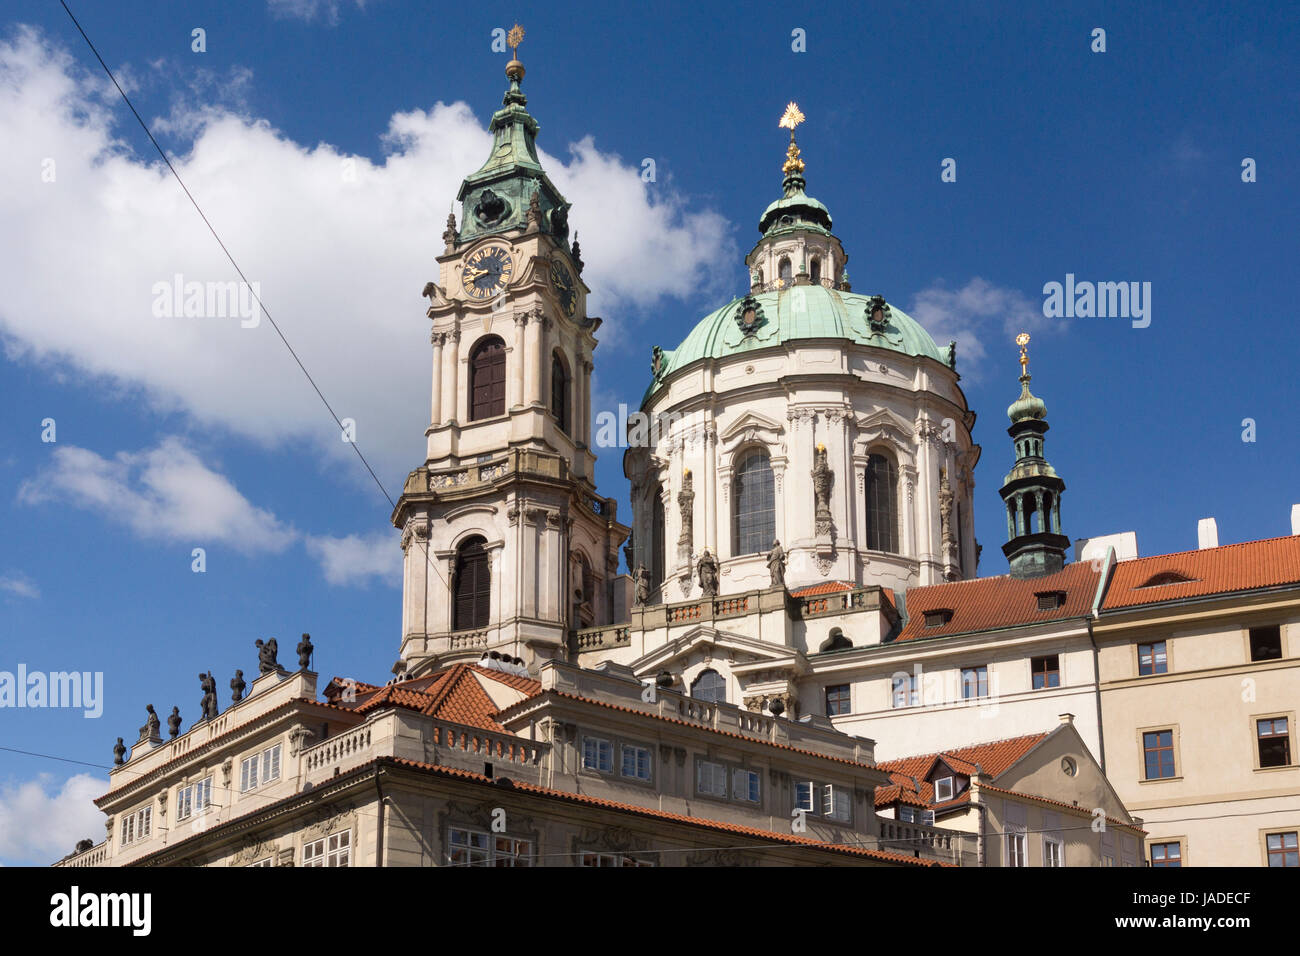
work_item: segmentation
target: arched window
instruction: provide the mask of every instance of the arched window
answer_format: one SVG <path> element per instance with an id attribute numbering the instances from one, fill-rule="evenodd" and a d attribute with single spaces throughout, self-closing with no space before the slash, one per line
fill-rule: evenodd
<path id="1" fill-rule="evenodd" d="M 775 535 L 774 477 L 767 451 L 755 450 L 745 456 L 736 469 L 734 480 L 735 515 L 733 525 L 733 556 L 765 552 L 772 547 Z"/>
<path id="2" fill-rule="evenodd" d="M 705 669 L 691 685 L 691 698 L 699 700 L 717 703 L 726 702 L 726 681 L 718 672 L 712 669 Z"/>
<path id="3" fill-rule="evenodd" d="M 473 537 L 464 542 L 457 551 L 454 577 L 453 630 L 465 630 L 486 627 L 490 612 L 490 593 L 489 557 L 483 537 Z"/>
<path id="4" fill-rule="evenodd" d="M 788 258 L 783 258 L 779 261 L 778 270 L 778 276 L 781 281 L 781 288 L 788 288 L 791 284 L 793 275 L 791 263 Z"/>
<path id="5" fill-rule="evenodd" d="M 811 260 L 810 269 L 810 278 L 813 283 L 820 283 L 821 275 L 821 261 L 819 257 L 815 257 Z"/>
<path id="6" fill-rule="evenodd" d="M 651 555 L 650 562 L 650 588 L 661 587 L 665 577 L 666 531 L 665 516 L 661 488 L 657 485 L 653 492 L 652 513 Z"/>
<path id="7" fill-rule="evenodd" d="M 551 372 L 551 412 L 555 417 L 561 430 L 568 434 L 570 426 L 570 398 L 569 377 L 559 353 L 554 353 Z"/>
<path id="8" fill-rule="evenodd" d="M 505 408 L 505 345 L 499 337 L 493 336 L 478 342 L 470 358 L 470 420 L 473 421 L 504 414 Z"/>
<path id="9" fill-rule="evenodd" d="M 867 548 L 873 550 L 898 553 L 897 470 L 891 458 L 881 454 L 872 454 L 868 456 L 865 487 L 866 494 Z"/>

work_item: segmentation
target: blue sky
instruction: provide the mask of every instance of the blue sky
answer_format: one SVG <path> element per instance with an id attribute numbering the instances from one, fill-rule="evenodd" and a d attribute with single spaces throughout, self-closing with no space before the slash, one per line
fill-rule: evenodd
<path id="1" fill-rule="evenodd" d="M 809 117 L 799 131 L 810 193 L 830 206 L 856 291 L 879 292 L 923 322 L 941 344 L 953 337 L 983 456 L 976 474 L 976 518 L 985 575 L 1005 572 L 998 488 L 1011 460 L 1003 410 L 1018 395 L 1014 331 L 1030 326 L 1034 389 L 1050 406 L 1049 457 L 1067 483 L 1062 522 L 1072 538 L 1134 529 L 1143 555 L 1195 548 L 1197 518 L 1216 516 L 1222 543 L 1288 534 L 1290 504 L 1299 500 L 1293 288 L 1300 216 L 1297 21 L 1285 3 L 1225 11 L 1212 4 L 933 4 L 704 7 L 700 4 L 447 6 L 396 2 L 82 3 L 72 6 L 332 403 L 358 420 L 358 440 L 395 498 L 405 473 L 422 462 L 429 373 L 422 283 L 434 277 L 446 214 L 460 179 L 486 157 L 485 122 L 500 102 L 506 56 L 491 51 L 492 29 L 524 23 L 525 86 L 550 174 L 573 204 L 601 328 L 594 411 L 635 403 L 646 386 L 651 345 L 674 346 L 700 317 L 742 290 L 759 212 L 779 194 L 785 136 L 775 121 L 792 98 Z M 103 671 L 104 714 L 0 709 L 0 745 L 107 766 L 115 737 L 133 740 L 147 704 L 197 717 L 200 669 L 255 671 L 254 638 L 313 633 L 320 672 L 382 680 L 397 653 L 401 610 L 389 508 L 268 326 L 151 317 L 149 287 L 176 274 L 223 281 L 233 275 L 57 3 L 18 2 L 0 24 L 0 380 L 5 406 L 0 437 L 0 669 Z M 46 862 L 103 829 L 85 799 L 104 790 L 94 768 L 0 751 L 0 863 Z M 1151 282 L 1151 326 L 1114 318 L 1043 319 L 1042 286 L 1072 273 L 1080 280 Z M 597 469 L 600 490 L 627 501 L 619 453 L 605 452 Z M 957 182 L 940 182 L 941 161 L 956 159 Z M 193 547 L 207 551 L 206 573 L 191 572 Z M 1093 28 L 1106 29 L 1106 53 L 1091 52 Z M 1243 158 L 1256 160 L 1257 182 L 1242 183 Z M 191 51 L 192 29 L 206 30 L 206 52 Z M 55 419 L 57 442 L 40 441 L 44 419 Z M 806 53 L 791 50 L 794 29 L 806 30 Z M 655 160 L 655 182 L 641 180 L 644 158 Z M 1255 420 L 1255 442 L 1242 441 L 1244 418 Z"/>

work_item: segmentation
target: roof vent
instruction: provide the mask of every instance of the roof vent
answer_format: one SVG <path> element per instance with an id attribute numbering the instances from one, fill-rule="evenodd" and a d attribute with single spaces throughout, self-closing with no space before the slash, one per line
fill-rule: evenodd
<path id="1" fill-rule="evenodd" d="M 938 627 L 946 624 L 953 618 L 953 611 L 950 609 L 935 609 L 924 612 L 925 627 Z"/>
<path id="2" fill-rule="evenodd" d="M 1061 591 L 1036 592 L 1037 604 L 1038 611 L 1056 610 L 1065 604 L 1066 596 L 1066 592 Z"/>
<path id="3" fill-rule="evenodd" d="M 1197 580 L 1175 570 L 1165 570 L 1157 573 L 1149 578 L 1143 583 L 1136 587 L 1143 588 L 1188 582 Z"/>

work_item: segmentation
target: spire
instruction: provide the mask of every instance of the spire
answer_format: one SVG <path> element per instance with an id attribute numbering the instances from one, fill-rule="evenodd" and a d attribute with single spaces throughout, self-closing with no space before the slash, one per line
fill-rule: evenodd
<path id="1" fill-rule="evenodd" d="M 459 238 L 460 245 L 486 235 L 532 228 L 550 235 L 567 247 L 569 204 L 550 181 L 540 163 L 535 142 L 540 126 L 526 109 L 527 99 L 521 88 L 526 69 L 518 57 L 518 48 L 524 37 L 524 29 L 515 23 L 506 38 L 513 54 L 505 69 L 509 84 L 500 109 L 493 114 L 489 127 L 493 140 L 491 153 L 482 167 L 463 181 L 457 196 L 463 205 Z M 533 206 L 534 192 L 538 202 Z"/>
<path id="2" fill-rule="evenodd" d="M 1015 340 L 1020 349 L 1021 395 L 1007 410 L 1011 423 L 1008 431 L 1016 452 L 1015 462 L 1000 491 L 1007 513 L 1008 541 L 1003 547 L 1013 577 L 1028 578 L 1055 572 L 1064 566 L 1069 540 L 1061 531 L 1059 502 L 1066 485 L 1044 456 L 1044 436 L 1048 428 L 1046 404 L 1030 392 L 1027 347 L 1031 336 L 1022 332 Z"/>
<path id="3" fill-rule="evenodd" d="M 826 206 L 805 194 L 806 181 L 804 175 L 806 166 L 795 138 L 795 128 L 807 119 L 796 103 L 792 101 L 787 106 L 777 126 L 789 130 L 790 136 L 783 167 L 783 198 L 770 205 L 761 218 L 759 229 L 766 236 L 774 229 L 797 227 L 810 228 L 829 235 L 831 227 L 831 218 Z"/>

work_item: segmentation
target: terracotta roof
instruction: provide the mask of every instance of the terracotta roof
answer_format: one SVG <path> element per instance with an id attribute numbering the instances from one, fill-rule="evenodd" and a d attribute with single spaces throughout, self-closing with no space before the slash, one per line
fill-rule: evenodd
<path id="1" fill-rule="evenodd" d="M 914 588 L 906 593 L 908 621 L 895 641 L 902 641 L 957 634 L 1085 616 L 1090 612 L 1096 593 L 1100 570 L 1094 570 L 1091 562 L 1069 564 L 1058 573 L 1020 580 L 1007 575 Z M 1047 610 L 1039 610 L 1037 594 L 1054 591 L 1065 593 L 1062 606 Z M 926 627 L 925 613 L 934 610 L 952 611 L 951 619 L 946 624 Z"/>
<path id="2" fill-rule="evenodd" d="M 702 724 L 670 717 L 647 711 L 601 701 L 552 689 L 536 694 L 502 710 L 502 713 L 524 704 L 535 702 L 543 696 L 548 694 L 558 697 L 648 718 L 659 720 L 748 742 L 755 743 L 862 769 L 876 769 L 874 765 L 851 760 L 772 741 L 713 728 Z"/>
<path id="3" fill-rule="evenodd" d="M 1103 611 L 1198 597 L 1300 583 L 1300 536 L 1282 537 L 1118 562 L 1103 603 Z M 1148 585 L 1157 576 L 1170 574 L 1189 579 L 1178 583 Z"/>
<path id="4" fill-rule="evenodd" d="M 497 671 L 471 664 L 458 663 L 433 673 L 383 686 L 358 684 L 356 701 L 337 704 L 363 714 L 388 706 L 403 707 L 436 718 L 503 733 L 509 733 L 494 717 L 500 709 L 480 684 L 476 674 L 497 681 L 526 694 L 534 694 L 540 690 L 540 682 L 532 678 Z"/>
<path id="5" fill-rule="evenodd" d="M 805 597 L 816 596 L 824 594 L 854 590 L 859 586 L 851 582 L 839 581 L 830 581 L 800 588 L 789 592 L 791 597 Z"/>
<path id="6" fill-rule="evenodd" d="M 976 764 L 991 778 L 995 778 L 1017 762 L 1049 734 L 1045 732 L 957 748 L 947 751 L 878 762 L 877 767 L 889 773 L 894 785 L 877 790 L 875 804 L 880 807 L 899 802 L 932 808 L 934 796 L 932 784 L 926 780 L 937 762 L 941 759 L 956 771 L 968 776 L 974 773 Z M 963 796 L 940 806 L 944 807 L 964 802 Z"/>

